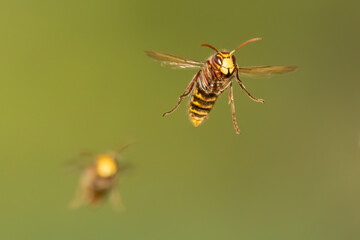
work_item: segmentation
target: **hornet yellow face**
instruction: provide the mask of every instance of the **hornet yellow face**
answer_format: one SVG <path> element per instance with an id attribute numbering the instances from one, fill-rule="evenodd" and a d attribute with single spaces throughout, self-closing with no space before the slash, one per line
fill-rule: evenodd
<path id="1" fill-rule="evenodd" d="M 235 58 L 234 56 L 229 53 L 225 52 L 219 52 L 214 55 L 214 61 L 215 63 L 217 68 L 226 76 L 231 76 L 233 73 L 236 65 Z"/>
<path id="2" fill-rule="evenodd" d="M 216 68 L 220 70 L 222 74 L 223 74 L 228 77 L 232 75 L 236 67 L 235 56 L 234 58 L 233 53 L 243 46 L 251 42 L 261 40 L 261 38 L 253 38 L 241 44 L 235 49 L 229 53 L 230 52 L 223 52 L 219 51 L 215 48 L 212 46 L 208 44 L 203 44 L 200 46 L 205 46 L 210 48 L 217 52 L 213 57 L 213 61 L 215 64 Z"/>
<path id="3" fill-rule="evenodd" d="M 117 173 L 118 169 L 116 161 L 112 156 L 107 155 L 103 154 L 105 155 L 99 155 L 96 161 L 96 171 L 98 176 L 105 178 L 112 177 Z"/>

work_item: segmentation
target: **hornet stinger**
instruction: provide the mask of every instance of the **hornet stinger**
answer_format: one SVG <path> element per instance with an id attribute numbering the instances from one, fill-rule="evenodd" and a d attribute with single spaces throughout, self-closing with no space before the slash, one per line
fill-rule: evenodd
<path id="1" fill-rule="evenodd" d="M 262 76 L 269 77 L 274 74 L 281 74 L 293 71 L 297 68 L 294 66 L 261 66 L 239 67 L 236 62 L 233 53 L 246 44 L 254 41 L 261 40 L 261 38 L 253 38 L 243 43 L 231 52 L 225 50 L 220 51 L 208 44 L 203 44 L 200 46 L 206 46 L 217 52 L 204 62 L 196 61 L 183 58 L 164 53 L 149 51 L 145 53 L 150 57 L 160 61 L 165 65 L 169 65 L 175 68 L 186 69 L 200 69 L 193 78 L 183 94 L 179 98 L 177 105 L 169 111 L 162 114 L 165 116 L 175 111 L 181 103 L 184 97 L 189 96 L 189 117 L 195 127 L 199 125 L 208 115 L 220 94 L 230 87 L 229 96 L 229 104 L 231 104 L 233 125 L 238 135 L 240 130 L 236 122 L 235 109 L 233 94 L 232 80 L 235 78 L 237 82 L 240 86 L 251 99 L 257 102 L 264 103 L 264 100 L 256 98 L 249 93 L 240 79 L 239 75 L 253 77 L 257 77 Z"/>

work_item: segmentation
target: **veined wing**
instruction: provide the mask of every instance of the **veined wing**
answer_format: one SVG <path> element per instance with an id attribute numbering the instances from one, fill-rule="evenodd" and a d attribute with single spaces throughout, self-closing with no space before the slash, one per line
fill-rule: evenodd
<path id="1" fill-rule="evenodd" d="M 239 74 L 250 77 L 270 77 L 275 74 L 281 74 L 294 71 L 298 67 L 294 66 L 253 66 L 249 67 L 239 67 Z"/>
<path id="2" fill-rule="evenodd" d="M 159 61 L 161 61 L 162 64 L 172 66 L 170 67 L 185 69 L 197 69 L 202 67 L 204 63 L 197 61 L 192 60 L 179 57 L 163 53 L 151 51 L 146 51 L 146 54 L 150 57 Z"/>

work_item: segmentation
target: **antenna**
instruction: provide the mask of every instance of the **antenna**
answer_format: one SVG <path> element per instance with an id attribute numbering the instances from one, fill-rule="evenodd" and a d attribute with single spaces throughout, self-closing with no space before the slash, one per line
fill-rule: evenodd
<path id="1" fill-rule="evenodd" d="M 201 46 L 205 46 L 210 48 L 217 52 L 219 52 L 217 49 L 212 46 L 208 44 L 201 44 Z"/>
<path id="2" fill-rule="evenodd" d="M 243 46 L 251 42 L 257 41 L 263 39 L 261 38 L 255 38 L 251 39 L 241 44 L 235 49 L 231 52 L 230 51 L 230 55 L 231 55 L 237 50 Z"/>

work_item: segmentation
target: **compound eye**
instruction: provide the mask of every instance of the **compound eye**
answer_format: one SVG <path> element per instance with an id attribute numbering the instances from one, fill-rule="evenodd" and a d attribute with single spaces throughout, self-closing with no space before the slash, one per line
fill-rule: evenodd
<path id="1" fill-rule="evenodd" d="M 232 56 L 232 60 L 235 65 L 235 58 L 236 57 Z"/>
<path id="2" fill-rule="evenodd" d="M 222 64 L 222 58 L 221 58 L 217 55 L 215 55 L 215 61 L 220 67 Z"/>

